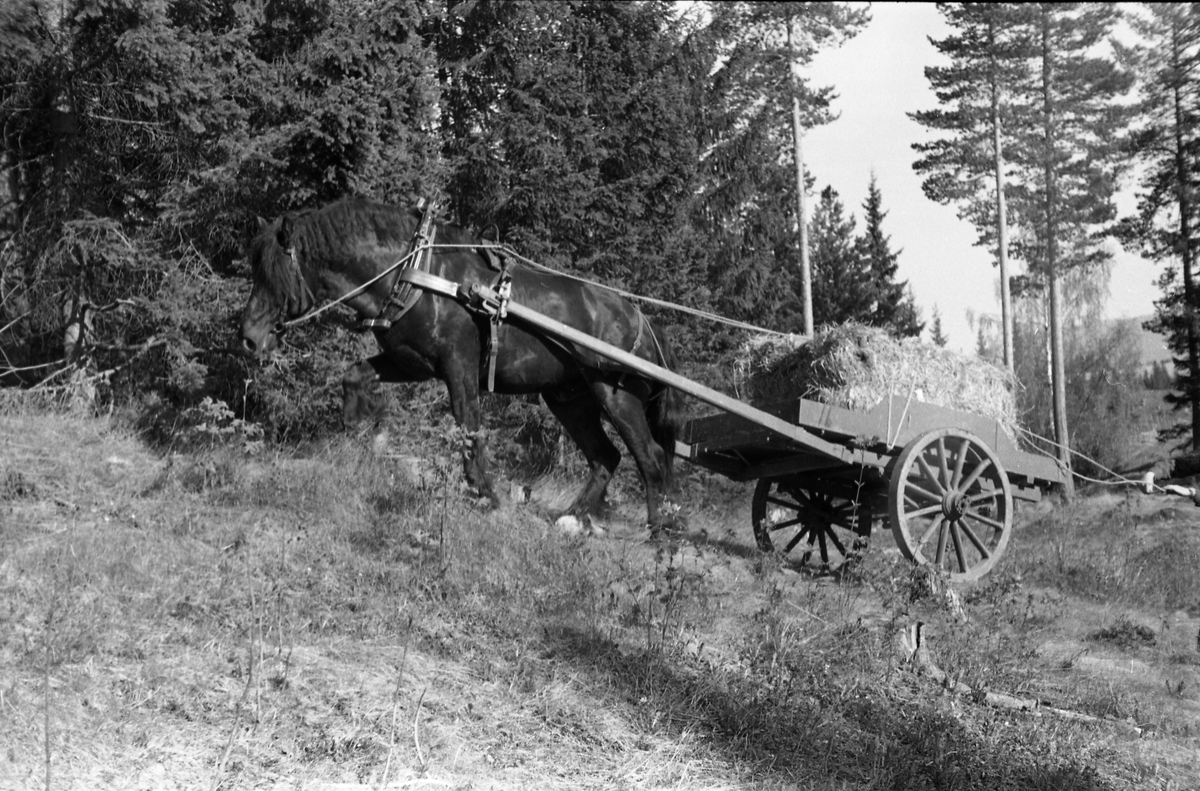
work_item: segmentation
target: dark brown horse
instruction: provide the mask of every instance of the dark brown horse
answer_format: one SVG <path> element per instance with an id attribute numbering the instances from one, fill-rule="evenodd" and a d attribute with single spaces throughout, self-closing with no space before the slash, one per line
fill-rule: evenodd
<path id="1" fill-rule="evenodd" d="M 505 394 L 539 393 L 588 461 L 591 476 L 567 512 L 579 515 L 596 512 L 621 455 L 601 426 L 602 415 L 610 421 L 633 456 L 645 485 L 649 525 L 654 531 L 671 521 L 663 498 L 670 481 L 678 419 L 677 396 L 670 388 L 628 371 L 600 357 L 509 319 L 499 324 L 494 369 L 494 391 Z M 407 254 L 422 217 L 419 212 L 360 199 L 344 199 L 320 209 L 285 216 L 270 224 L 263 222 L 248 251 L 254 286 L 241 318 L 241 342 L 244 352 L 263 357 L 275 347 L 284 321 L 306 314 L 320 301 L 341 298 L 367 320 L 397 314 L 388 304 L 400 272 L 396 269 L 355 295 L 353 291 L 387 270 Z M 489 319 L 454 299 L 434 293 L 419 293 L 413 306 L 389 326 L 374 329 L 381 352 L 350 367 L 343 378 L 344 416 L 348 425 L 379 413 L 375 382 L 411 382 L 438 378 L 445 382 L 454 419 L 472 436 L 473 451 L 464 457 L 466 479 L 494 504 L 499 503 L 489 467 L 485 438 L 480 429 L 479 394 L 489 377 Z M 653 363 L 672 369 L 675 363 L 666 342 L 633 304 L 613 292 L 556 274 L 516 265 L 510 270 L 512 300 Z M 433 249 L 426 271 L 461 285 L 495 286 L 499 275 L 475 245 L 484 244 L 456 226 L 435 224 L 435 244 L 460 246 Z"/>

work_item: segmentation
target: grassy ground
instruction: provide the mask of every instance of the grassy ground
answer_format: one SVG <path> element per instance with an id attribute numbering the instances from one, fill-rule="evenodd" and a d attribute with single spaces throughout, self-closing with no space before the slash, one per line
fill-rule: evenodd
<path id="1" fill-rule="evenodd" d="M 603 537 L 564 537 L 546 516 L 570 495 L 578 469 L 532 478 L 533 500 L 485 514 L 463 493 L 447 436 L 401 459 L 345 439 L 293 453 L 242 453 L 242 443 L 184 454 L 157 454 L 112 420 L 10 407 L 0 418 L 0 789 L 368 788 L 1189 789 L 1200 787 L 1197 729 L 1200 724 L 1200 511 L 1186 501 L 1110 493 L 1024 510 L 1005 561 L 982 582 L 949 595 L 901 561 L 884 533 L 851 579 L 814 578 L 752 550 L 747 488 L 691 471 L 683 484 L 693 535 L 675 547 L 648 546 L 640 526 L 640 493 L 627 477 L 615 490 L 616 515 Z M 935 683 L 897 649 L 896 634 L 920 621 L 932 661 L 977 694 L 960 696 Z M 985 690 L 1036 698 L 1089 719 L 988 707 Z"/>

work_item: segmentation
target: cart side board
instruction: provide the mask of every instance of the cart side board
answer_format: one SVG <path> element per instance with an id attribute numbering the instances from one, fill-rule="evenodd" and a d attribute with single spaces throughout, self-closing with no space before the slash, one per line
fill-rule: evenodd
<path id="1" fill-rule="evenodd" d="M 891 456 L 911 441 L 931 429 L 951 427 L 967 431 L 983 440 L 997 456 L 1022 499 L 1038 499 L 1042 488 L 1063 482 L 1063 474 L 1055 460 L 1023 451 L 996 420 L 974 414 L 893 396 L 866 410 L 852 410 L 801 398 L 791 399 L 764 406 L 762 411 L 833 442 L 853 441 L 854 445 L 884 450 L 883 454 L 865 451 L 859 462 L 882 468 Z M 734 415 L 719 414 L 690 421 L 684 429 L 677 451 L 685 458 L 741 480 L 818 469 L 827 465 L 805 453 L 805 442 Z"/>

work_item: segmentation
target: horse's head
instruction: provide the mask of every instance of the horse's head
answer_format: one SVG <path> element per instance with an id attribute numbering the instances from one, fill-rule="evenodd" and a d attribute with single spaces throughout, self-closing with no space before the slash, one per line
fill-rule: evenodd
<path id="1" fill-rule="evenodd" d="M 249 300 L 241 315 L 240 348 L 244 354 L 262 357 L 275 348 L 285 328 L 285 321 L 303 314 L 312 307 L 312 296 L 299 263 L 295 215 L 286 215 L 270 224 L 259 217 L 259 231 L 250 244 L 248 254 L 253 286 Z"/>

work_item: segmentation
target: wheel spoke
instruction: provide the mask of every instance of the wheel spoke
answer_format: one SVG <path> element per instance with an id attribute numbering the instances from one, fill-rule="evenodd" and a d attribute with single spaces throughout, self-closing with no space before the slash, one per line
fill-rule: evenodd
<path id="1" fill-rule="evenodd" d="M 974 511 L 969 511 L 964 514 L 964 516 L 975 520 L 980 523 L 985 525 L 999 532 L 1004 531 L 1005 527 L 1004 523 L 1000 521 L 986 517 Z"/>
<path id="2" fill-rule="evenodd" d="M 958 488 L 958 484 L 962 479 L 962 475 L 966 459 L 971 446 L 969 440 L 964 437 L 960 443 L 953 473 L 950 484 L 951 488 Z"/>
<path id="3" fill-rule="evenodd" d="M 949 522 L 949 530 L 952 539 L 955 555 L 961 572 L 966 572 L 968 568 L 964 555 L 963 548 L 956 521 Z"/>
<path id="4" fill-rule="evenodd" d="M 937 503 L 926 507 L 906 512 L 906 516 L 911 519 L 929 515 L 940 512 L 943 509 L 941 503 Z"/>
<path id="5" fill-rule="evenodd" d="M 803 521 L 800 517 L 792 519 L 770 525 L 769 529 L 773 532 L 799 524 Z"/>
<path id="6" fill-rule="evenodd" d="M 945 438 L 939 436 L 937 444 L 938 457 L 937 458 L 940 474 L 939 480 L 942 485 L 944 490 L 948 490 L 951 486 L 947 461 Z"/>
<path id="7" fill-rule="evenodd" d="M 913 481 L 910 480 L 905 483 L 905 499 L 916 505 L 916 501 L 910 497 L 910 492 L 914 492 L 925 497 L 930 501 L 940 503 L 944 493 L 941 494 L 935 493 L 923 488 Z"/>
<path id="8" fill-rule="evenodd" d="M 937 476 L 931 469 L 923 456 L 919 455 L 916 458 L 924 479 L 934 483 L 937 487 L 939 497 L 945 494 L 947 490 L 941 483 Z M 912 485 L 911 477 L 908 484 Z"/>
<path id="9" fill-rule="evenodd" d="M 918 549 L 925 546 L 933 535 L 939 528 L 944 521 L 944 518 L 939 518 L 932 521 L 918 543 Z"/>
<path id="10" fill-rule="evenodd" d="M 964 521 L 959 523 L 959 528 L 979 553 L 984 561 L 990 558 L 990 552 L 975 534 L 973 530 Z"/>
<path id="11" fill-rule="evenodd" d="M 823 535 L 827 535 L 828 539 L 832 542 L 834 546 L 843 557 L 847 557 L 847 551 L 834 530 L 830 529 L 827 533 L 823 533 Z"/>
<path id="12" fill-rule="evenodd" d="M 981 462 L 972 472 L 968 478 L 963 483 L 958 490 L 962 492 L 968 492 L 982 474 L 988 469 L 992 467 L 992 463 L 990 459 L 985 458 Z"/>
<path id="13" fill-rule="evenodd" d="M 786 554 L 790 553 L 801 540 L 807 536 L 811 545 L 813 537 L 811 528 L 805 527 L 800 530 L 789 542 L 783 551 Z"/>
<path id="14" fill-rule="evenodd" d="M 815 532 L 819 542 L 820 553 L 823 565 L 827 567 L 829 564 L 829 555 L 826 541 L 827 529 L 822 529 Z"/>
<path id="15" fill-rule="evenodd" d="M 798 511 L 799 509 L 798 504 L 793 500 L 787 500 L 777 497 L 769 495 L 765 498 L 766 502 L 780 506 L 792 511 Z"/>
<path id="16" fill-rule="evenodd" d="M 938 540 L 934 564 L 940 567 L 943 563 L 947 540 L 947 535 L 949 523 L 944 518 L 938 522 L 941 527 L 938 534 Z"/>
<path id="17" fill-rule="evenodd" d="M 983 491 L 969 496 L 964 499 L 964 502 L 969 505 L 973 505 L 987 501 L 995 501 L 1000 495 L 1000 493 L 996 491 Z"/>

